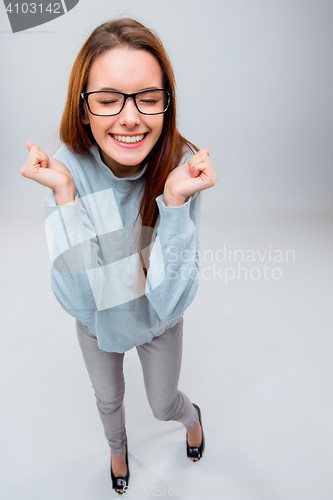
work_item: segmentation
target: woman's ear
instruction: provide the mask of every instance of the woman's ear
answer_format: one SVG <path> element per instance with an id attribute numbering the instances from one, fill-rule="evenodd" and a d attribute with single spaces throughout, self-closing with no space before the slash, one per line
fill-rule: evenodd
<path id="1" fill-rule="evenodd" d="M 89 120 L 88 114 L 85 109 L 81 117 L 81 120 L 84 125 L 89 125 L 90 121 Z"/>
<path id="2" fill-rule="evenodd" d="M 86 103 L 84 101 L 84 105 L 81 114 L 81 120 L 84 125 L 89 125 L 90 122 L 89 117 L 89 112 L 88 112 Z"/>

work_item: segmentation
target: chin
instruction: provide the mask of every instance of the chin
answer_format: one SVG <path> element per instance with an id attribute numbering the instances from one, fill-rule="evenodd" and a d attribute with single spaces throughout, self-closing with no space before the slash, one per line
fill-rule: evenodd
<path id="1" fill-rule="evenodd" d="M 138 155 L 134 157 L 127 157 L 119 156 L 117 157 L 113 156 L 113 158 L 118 164 L 131 167 L 131 166 L 134 167 L 140 165 L 145 160 L 146 156 Z"/>
<path id="2" fill-rule="evenodd" d="M 143 162 L 149 153 L 150 149 L 149 151 L 146 147 L 144 151 L 135 151 L 134 149 L 130 150 L 130 149 L 119 152 L 119 151 L 110 150 L 110 154 L 107 153 L 113 160 L 120 164 L 128 166 L 134 166 L 139 164 Z"/>

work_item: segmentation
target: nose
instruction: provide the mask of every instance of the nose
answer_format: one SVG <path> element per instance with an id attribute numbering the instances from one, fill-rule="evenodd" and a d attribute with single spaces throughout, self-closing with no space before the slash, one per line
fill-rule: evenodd
<path id="1" fill-rule="evenodd" d="M 127 98 L 123 109 L 119 116 L 119 121 L 121 125 L 125 125 L 129 128 L 131 128 L 135 126 L 140 124 L 140 114 L 136 107 L 134 100 L 131 98 Z"/>

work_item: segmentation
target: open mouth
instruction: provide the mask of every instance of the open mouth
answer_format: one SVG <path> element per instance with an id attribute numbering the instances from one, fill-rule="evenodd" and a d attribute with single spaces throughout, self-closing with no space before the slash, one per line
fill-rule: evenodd
<path id="1" fill-rule="evenodd" d="M 115 141 L 125 144 L 138 144 L 143 141 L 143 140 L 147 135 L 147 133 L 143 134 L 139 134 L 134 136 L 130 136 L 110 134 Z"/>

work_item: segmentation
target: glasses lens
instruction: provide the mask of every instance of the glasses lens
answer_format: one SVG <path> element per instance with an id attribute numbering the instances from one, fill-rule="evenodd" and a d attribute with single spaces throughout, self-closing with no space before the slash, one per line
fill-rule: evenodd
<path id="1" fill-rule="evenodd" d="M 110 116 L 115 115 L 119 113 L 122 107 L 124 99 L 124 96 L 118 93 L 114 92 L 104 92 L 96 92 L 89 95 L 88 100 L 89 105 L 91 113 L 102 116 Z"/>
<path id="2" fill-rule="evenodd" d="M 140 92 L 136 97 L 136 103 L 138 108 L 141 113 L 146 114 L 154 114 L 163 113 L 167 109 L 169 101 L 169 96 L 167 92 L 162 90 L 149 90 L 144 92 Z"/>

